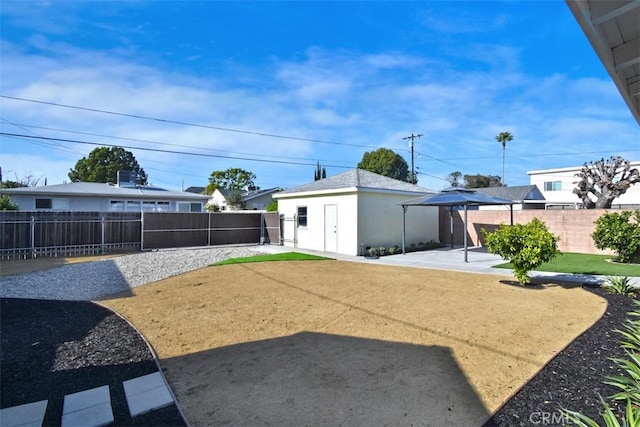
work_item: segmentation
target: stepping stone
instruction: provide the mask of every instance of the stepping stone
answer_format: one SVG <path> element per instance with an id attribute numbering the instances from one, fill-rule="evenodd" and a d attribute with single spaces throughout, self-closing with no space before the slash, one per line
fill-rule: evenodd
<path id="1" fill-rule="evenodd" d="M 62 421 L 62 427 L 72 427 L 76 426 L 91 427 L 95 427 L 107 425 L 113 423 L 114 419 L 109 390 L 109 385 L 103 386 L 67 395 L 64 398 Z"/>
<path id="2" fill-rule="evenodd" d="M 5 427 L 15 427 L 19 426 L 24 427 L 38 427 L 42 426 L 48 402 L 47 400 L 42 400 L 44 401 L 35 402 L 7 408 L 0 410 L 0 426 Z"/>
<path id="3" fill-rule="evenodd" d="M 129 380 L 123 382 L 124 389 L 129 408 L 130 413 L 132 417 L 164 407 L 174 403 L 173 398 L 160 372 L 156 372 L 144 376 Z"/>

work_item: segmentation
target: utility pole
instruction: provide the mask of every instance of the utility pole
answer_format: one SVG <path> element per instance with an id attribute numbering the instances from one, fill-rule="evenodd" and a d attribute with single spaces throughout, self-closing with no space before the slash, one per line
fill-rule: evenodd
<path id="1" fill-rule="evenodd" d="M 403 138 L 401 139 L 408 140 L 409 140 L 409 144 L 411 148 L 411 184 L 415 184 L 414 159 L 414 139 L 419 138 L 423 136 L 423 134 L 418 134 L 414 135 L 413 132 L 411 135 Z"/>

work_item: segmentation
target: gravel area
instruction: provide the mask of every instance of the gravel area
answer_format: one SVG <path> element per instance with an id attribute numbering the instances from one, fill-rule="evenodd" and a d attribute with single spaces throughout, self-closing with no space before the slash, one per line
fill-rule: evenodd
<path id="1" fill-rule="evenodd" d="M 225 259 L 255 255 L 257 251 L 250 246 L 227 246 L 204 248 L 162 250 L 132 254 L 104 260 L 66 265 L 58 268 L 4 277 L 0 281 L 0 298 L 23 298 L 57 300 L 95 300 L 111 294 L 125 292 L 138 286 L 195 270 Z"/>

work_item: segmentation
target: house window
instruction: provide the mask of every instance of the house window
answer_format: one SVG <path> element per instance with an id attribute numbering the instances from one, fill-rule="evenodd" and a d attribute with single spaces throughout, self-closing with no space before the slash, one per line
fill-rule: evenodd
<path id="1" fill-rule="evenodd" d="M 109 211 L 112 212 L 124 212 L 125 210 L 125 203 L 124 201 L 112 200 L 111 202 L 110 200 Z"/>
<path id="2" fill-rule="evenodd" d="M 297 226 L 300 227 L 307 227 L 307 207 L 305 206 L 300 206 L 298 207 L 297 208 Z"/>
<path id="3" fill-rule="evenodd" d="M 156 211 L 159 212 L 169 212 L 170 210 L 170 202 L 166 201 L 158 201 Z"/>
<path id="4" fill-rule="evenodd" d="M 152 212 L 156 210 L 156 202 L 154 201 L 143 201 L 142 207 L 142 211 L 147 212 Z"/>
<path id="5" fill-rule="evenodd" d="M 140 212 L 141 210 L 141 202 L 139 201 L 127 201 L 126 204 L 126 211 L 129 212 Z"/>
<path id="6" fill-rule="evenodd" d="M 35 208 L 38 209 L 52 209 L 52 199 L 48 199 L 36 198 L 35 201 Z"/>
<path id="7" fill-rule="evenodd" d="M 547 191 L 561 191 L 562 189 L 562 182 L 560 181 L 546 181 L 548 182 L 544 182 L 544 190 Z"/>
<path id="8" fill-rule="evenodd" d="M 188 202 L 178 202 L 177 204 L 177 208 L 178 212 L 202 212 L 202 204 L 196 202 L 192 203 Z"/>

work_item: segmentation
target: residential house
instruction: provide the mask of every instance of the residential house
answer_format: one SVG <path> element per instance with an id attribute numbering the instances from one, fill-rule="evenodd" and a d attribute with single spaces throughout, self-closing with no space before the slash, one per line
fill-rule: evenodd
<path id="1" fill-rule="evenodd" d="M 582 166 L 551 169 L 529 171 L 530 183 L 538 187 L 545 199 L 547 208 L 572 208 L 576 209 L 584 207 L 580 198 L 573 191 L 579 179 L 576 175 L 580 172 Z M 640 183 L 632 186 L 621 196 L 613 201 L 612 207 L 617 208 L 640 208 Z M 632 161 L 631 168 L 640 168 L 640 161 Z"/>
<path id="2" fill-rule="evenodd" d="M 283 243 L 286 246 L 351 255 L 363 255 L 364 248 L 373 247 L 401 245 L 404 226 L 407 238 L 407 244 L 439 240 L 438 207 L 426 207 L 422 209 L 407 210 L 405 222 L 403 224 L 403 209 L 399 203 L 410 198 L 433 193 L 432 190 L 360 169 L 353 169 L 337 175 L 316 181 L 274 194 L 281 217 Z"/>
<path id="3" fill-rule="evenodd" d="M 544 209 L 546 202 L 544 196 L 536 185 L 528 185 L 524 186 L 508 186 L 498 187 L 478 188 L 472 190 L 485 195 L 510 200 L 514 202 L 513 206 L 513 210 Z M 479 206 L 479 210 L 509 210 L 510 206 L 495 205 Z"/>
<path id="4" fill-rule="evenodd" d="M 272 200 L 272 195 L 282 190 L 278 187 L 262 190 L 258 190 L 242 191 L 242 200 L 244 201 L 246 210 L 265 210 L 266 208 Z M 235 209 L 230 206 L 228 201 L 229 195 L 233 190 L 217 188 L 211 196 L 207 204 L 209 205 L 218 206 L 219 211 L 225 211 Z"/>
<path id="5" fill-rule="evenodd" d="M 74 211 L 122 212 L 203 212 L 208 196 L 179 191 L 173 191 L 153 186 L 146 186 L 136 185 L 135 180 L 129 181 L 121 181 L 119 176 L 118 183 L 91 183 L 83 182 L 31 187 L 26 187 L 0 190 L 0 194 L 8 194 L 21 210 Z"/>

